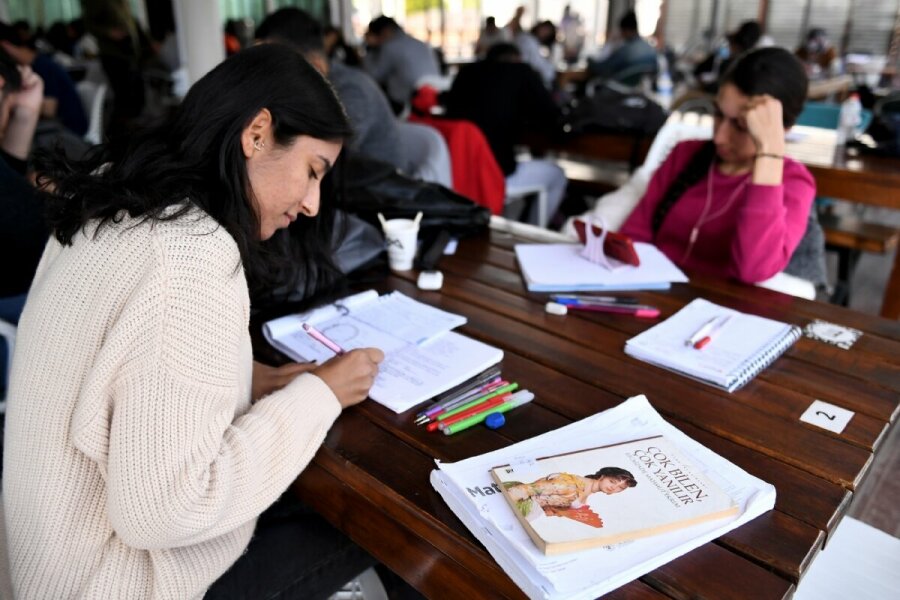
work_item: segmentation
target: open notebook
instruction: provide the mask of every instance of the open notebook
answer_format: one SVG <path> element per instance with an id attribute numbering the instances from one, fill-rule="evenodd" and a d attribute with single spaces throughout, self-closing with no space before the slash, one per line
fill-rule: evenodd
<path id="1" fill-rule="evenodd" d="M 674 263 L 653 245 L 639 242 L 633 245 L 640 259 L 640 267 L 622 264 L 611 270 L 589 261 L 580 255 L 583 246 L 579 244 L 519 244 L 515 246 L 516 255 L 528 290 L 534 292 L 595 291 L 613 291 L 659 289 L 668 289 L 672 282 L 687 282 L 687 277 Z"/>
<path id="2" fill-rule="evenodd" d="M 379 296 L 375 290 L 370 290 L 303 314 L 288 315 L 265 323 L 263 327 L 264 337 L 276 348 L 294 360 L 322 362 L 334 356 L 333 352 L 309 336 L 301 327 L 304 322 L 309 322 L 346 350 L 364 347 L 377 347 L 386 354 L 369 396 L 374 400 L 400 413 L 462 382 L 501 360 L 503 355 L 501 350 L 452 331 L 456 327 L 466 322 L 466 317 L 444 311 L 412 299 L 398 292 Z"/>
<path id="3" fill-rule="evenodd" d="M 711 384 L 731 392 L 743 386 L 787 350 L 801 335 L 800 327 L 730 309 L 699 298 L 694 300 L 668 319 L 627 341 L 625 348 L 627 354 L 650 363 Z M 731 317 L 710 339 L 709 343 L 699 350 L 685 342 L 714 317 Z"/>

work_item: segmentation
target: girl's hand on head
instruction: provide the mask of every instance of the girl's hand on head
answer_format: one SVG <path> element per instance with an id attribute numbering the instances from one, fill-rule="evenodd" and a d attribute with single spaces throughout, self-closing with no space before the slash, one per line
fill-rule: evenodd
<path id="1" fill-rule="evenodd" d="M 378 372 L 378 365 L 385 359 L 382 351 L 376 348 L 365 348 L 353 350 L 341 356 L 337 356 L 327 361 L 313 371 L 318 376 L 329 386 L 337 397 L 342 407 L 346 408 L 360 402 L 366 398 Z"/>
<path id="2" fill-rule="evenodd" d="M 253 368 L 251 399 L 255 402 L 269 394 L 282 388 L 302 373 L 310 372 L 316 367 L 315 363 L 292 363 L 279 367 L 273 367 L 254 361 Z"/>
<path id="3" fill-rule="evenodd" d="M 747 129 L 756 144 L 758 152 L 763 153 L 784 154 L 785 132 L 783 122 L 783 109 L 780 101 L 768 95 L 751 96 L 743 111 L 743 118 L 746 123 Z"/>

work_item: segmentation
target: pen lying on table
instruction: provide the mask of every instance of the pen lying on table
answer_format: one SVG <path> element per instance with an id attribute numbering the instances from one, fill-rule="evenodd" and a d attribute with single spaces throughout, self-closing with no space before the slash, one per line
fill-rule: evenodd
<path id="1" fill-rule="evenodd" d="M 584 304 L 621 305 L 635 305 L 640 302 L 636 297 L 630 296 L 597 296 L 578 294 L 551 294 L 551 299 L 558 303 L 566 305 Z"/>
<path id="2" fill-rule="evenodd" d="M 577 310 L 623 314 L 643 318 L 655 318 L 659 317 L 660 313 L 659 309 L 653 306 L 637 304 L 613 304 L 591 303 L 577 303 L 565 304 L 555 303 L 558 306 L 563 307 L 558 310 L 562 311 L 554 314 L 564 314 L 569 310 Z M 550 306 L 554 303 L 548 303 L 548 311 Z"/>

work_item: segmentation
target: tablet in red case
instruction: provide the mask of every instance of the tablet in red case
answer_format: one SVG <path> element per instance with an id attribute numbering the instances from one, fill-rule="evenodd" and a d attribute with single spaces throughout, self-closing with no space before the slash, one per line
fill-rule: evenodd
<path id="1" fill-rule="evenodd" d="M 634 248 L 632 240 L 628 236 L 615 232 L 608 232 L 604 241 L 604 253 L 609 257 L 630 265 L 636 266 L 640 266 L 640 260 L 637 253 Z M 572 223 L 582 244 L 586 244 L 585 229 L 585 221 L 581 219 L 577 219 Z M 592 225 L 592 230 L 595 235 L 600 235 L 603 230 L 596 225 Z"/>

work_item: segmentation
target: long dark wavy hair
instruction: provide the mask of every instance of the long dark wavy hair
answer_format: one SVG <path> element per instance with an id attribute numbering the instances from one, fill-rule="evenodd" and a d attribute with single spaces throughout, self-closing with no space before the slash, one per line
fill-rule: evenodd
<path id="1" fill-rule="evenodd" d="M 719 87 L 731 82 L 744 96 L 769 95 L 781 102 L 785 129 L 792 127 L 803 108 L 808 90 L 808 79 L 804 67 L 792 53 L 782 48 L 766 47 L 749 51 L 739 56 L 720 78 Z M 708 172 L 716 157 L 714 142 L 709 141 L 696 152 L 682 171 L 670 185 L 657 207 L 652 220 L 652 227 L 655 236 L 675 202 L 691 187 L 700 181 Z"/>
<path id="2" fill-rule="evenodd" d="M 161 125 L 97 146 L 83 161 L 71 161 L 58 152 L 40 154 L 36 162 L 40 185 L 46 198 L 49 226 L 61 244 L 71 244 L 74 235 L 94 221 L 98 229 L 127 215 L 149 221 L 176 219 L 191 209 L 186 200 L 202 209 L 228 231 L 237 244 L 252 290 L 285 284 L 285 268 L 308 282 L 328 282 L 339 274 L 332 259 L 333 206 L 323 197 L 317 219 L 301 218 L 294 223 L 291 243 L 283 230 L 264 243 L 259 238 L 259 222 L 240 139 L 243 131 L 264 107 L 272 114 L 274 139 L 277 146 L 289 146 L 300 134 L 330 141 L 345 141 L 352 132 L 346 116 L 329 83 L 296 52 L 280 45 L 266 44 L 245 49 L 224 61 L 192 86 L 178 109 Z"/>

